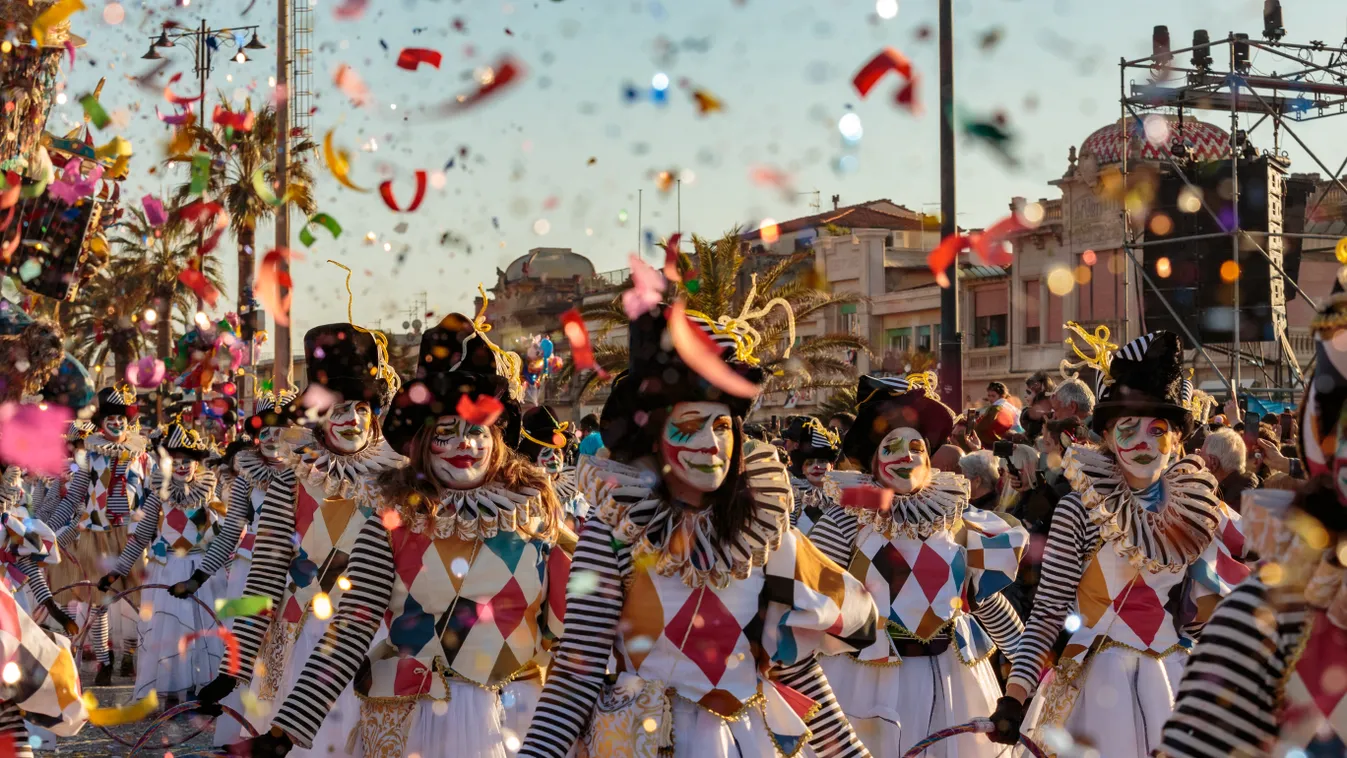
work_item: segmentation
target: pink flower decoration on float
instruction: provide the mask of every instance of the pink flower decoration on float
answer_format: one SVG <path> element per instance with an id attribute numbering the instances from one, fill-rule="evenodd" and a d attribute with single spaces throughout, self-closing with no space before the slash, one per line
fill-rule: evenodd
<path id="1" fill-rule="evenodd" d="M 18 404 L 10 402 L 0 406 L 0 456 L 9 463 L 43 475 L 59 476 L 67 472 L 67 449 L 64 434 L 73 416 L 72 410 L 61 406 L 38 404 Z"/>
<path id="2" fill-rule="evenodd" d="M 126 380 L 136 387 L 145 389 L 157 387 L 162 383 L 165 373 L 165 366 L 163 362 L 151 356 L 145 356 L 135 363 L 128 366 L 126 370 Z"/>

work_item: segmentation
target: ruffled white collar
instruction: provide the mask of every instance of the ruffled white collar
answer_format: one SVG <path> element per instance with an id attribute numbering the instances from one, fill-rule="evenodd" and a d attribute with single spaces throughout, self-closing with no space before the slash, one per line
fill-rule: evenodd
<path id="1" fill-rule="evenodd" d="M 164 488 L 162 498 L 164 508 L 192 509 L 207 505 L 214 500 L 216 477 L 215 472 L 208 470 L 199 470 L 194 478 L 188 482 L 181 482 L 170 478 Z"/>
<path id="2" fill-rule="evenodd" d="M 1114 457 L 1094 447 L 1073 445 L 1064 456 L 1064 472 L 1074 490 L 1080 494 L 1087 515 L 1099 528 L 1102 539 L 1111 544 L 1135 567 L 1156 571 L 1183 571 L 1198 558 L 1211 542 L 1221 518 L 1216 478 L 1207 471 L 1198 455 L 1190 455 L 1174 463 L 1161 477 L 1163 507 L 1156 511 L 1148 509 L 1128 486 Z"/>
<path id="3" fill-rule="evenodd" d="M 611 527 L 617 540 L 633 545 L 633 559 L 652 556 L 655 570 L 660 576 L 679 577 L 688 587 L 726 588 L 732 579 L 747 579 L 754 568 L 764 566 L 770 553 L 778 548 L 789 525 L 791 498 L 788 472 L 769 445 L 749 445 L 745 459 L 745 479 L 755 506 L 749 521 L 732 545 L 723 548 L 718 542 L 709 509 L 692 509 L 673 503 L 654 493 L 653 477 L 648 471 L 589 456 L 583 460 L 596 471 L 579 473 L 580 481 L 597 483 L 603 491 L 587 498 L 599 503 L 598 518 Z"/>
<path id="4" fill-rule="evenodd" d="M 147 440 L 143 436 L 134 433 L 128 434 L 126 441 L 120 443 L 111 441 L 104 437 L 101 432 L 94 432 L 85 441 L 85 448 L 87 452 L 101 455 L 108 458 L 126 459 L 144 454 L 146 450 Z"/>
<path id="5" fill-rule="evenodd" d="M 25 492 L 23 486 L 23 473 L 21 468 L 17 466 L 10 466 L 4 470 L 3 475 L 0 475 L 0 510 L 7 510 L 12 508 L 24 506 Z"/>
<path id="6" fill-rule="evenodd" d="M 235 457 L 234 469 L 239 477 L 250 485 L 257 487 L 266 487 L 286 470 L 284 459 L 274 462 L 267 461 L 255 450 L 244 450 Z"/>
<path id="7" fill-rule="evenodd" d="M 327 498 L 345 498 L 350 496 L 363 480 L 368 480 L 388 470 L 406 465 L 407 459 L 393 450 L 382 436 L 371 441 L 362 451 L 348 455 L 336 453 L 316 439 L 294 449 L 291 457 L 296 474 L 301 481 L 321 489 Z"/>
<path id="8" fill-rule="evenodd" d="M 563 506 L 572 501 L 576 494 L 578 485 L 575 467 L 565 467 L 552 477 L 553 487 L 559 501 Z"/>
<path id="9" fill-rule="evenodd" d="M 434 517 L 422 506 L 403 502 L 396 505 L 384 504 L 380 512 L 395 511 L 403 523 L 412 533 L 425 534 L 434 539 L 444 539 L 454 535 L 465 541 L 494 538 L 502 531 L 515 532 L 527 538 L 541 538 L 552 542 L 555 538 L 555 514 L 548 514 L 540 493 L 530 488 L 522 488 L 517 492 L 493 482 L 468 490 L 446 490 L 441 497 Z"/>
<path id="10" fill-rule="evenodd" d="M 831 478 L 826 478 L 823 486 L 816 486 L 805 477 L 791 477 L 791 484 L 795 491 L 796 510 L 811 508 L 821 511 L 832 505 L 840 502 L 840 491 L 835 481 Z"/>
<path id="11" fill-rule="evenodd" d="M 963 476 L 950 472 L 934 470 L 929 485 L 909 494 L 894 493 L 889 510 L 884 512 L 868 508 L 848 507 L 847 512 L 855 516 L 861 526 L 868 526 L 889 540 L 899 536 L 924 539 L 939 531 L 957 531 L 962 523 L 962 516 L 969 503 L 970 485 Z M 883 487 L 869 474 L 853 471 L 834 471 L 828 476 L 841 490 L 856 487 Z"/>

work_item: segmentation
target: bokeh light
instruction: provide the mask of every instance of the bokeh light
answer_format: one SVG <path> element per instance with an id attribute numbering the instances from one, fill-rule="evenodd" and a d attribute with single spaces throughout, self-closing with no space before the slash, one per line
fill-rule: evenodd
<path id="1" fill-rule="evenodd" d="M 1219 270 L 1222 281 L 1228 283 L 1233 283 L 1240 277 L 1240 269 L 1238 264 L 1232 260 L 1227 260 L 1222 263 Z"/>
<path id="2" fill-rule="evenodd" d="M 1071 292 L 1075 284 L 1075 279 L 1070 269 L 1063 267 L 1059 267 L 1050 271 L 1047 276 L 1047 285 L 1051 294 L 1061 297 L 1066 295 Z"/>
<path id="3" fill-rule="evenodd" d="M 1162 257 L 1156 260 L 1156 273 L 1161 278 L 1168 278 L 1172 272 L 1172 267 L 1170 259 L 1166 257 Z"/>
<path id="4" fill-rule="evenodd" d="M 885 20 L 890 20 L 894 18 L 898 15 L 899 7 L 897 0 L 876 0 L 875 9 L 876 15 Z"/>
<path id="5" fill-rule="evenodd" d="M 780 235 L 778 223 L 774 219 L 766 218 L 761 223 L 759 227 L 763 242 L 770 245 L 776 243 L 779 239 Z"/>
<path id="6" fill-rule="evenodd" d="M 863 137 L 863 127 L 859 115 L 854 112 L 848 112 L 841 117 L 838 122 L 838 128 L 843 138 L 849 142 L 857 142 Z"/>

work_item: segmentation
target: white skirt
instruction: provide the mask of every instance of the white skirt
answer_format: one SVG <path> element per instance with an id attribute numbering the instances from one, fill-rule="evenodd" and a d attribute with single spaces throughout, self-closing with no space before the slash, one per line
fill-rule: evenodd
<path id="1" fill-rule="evenodd" d="M 184 647 L 183 640 L 190 634 L 213 631 L 215 624 L 211 616 L 195 600 L 174 598 L 167 590 L 155 589 L 141 592 L 141 616 L 136 681 L 133 699 L 145 698 L 152 689 L 160 694 L 181 694 L 201 687 L 214 679 L 224 654 L 223 640 L 214 635 L 197 638 Z M 146 584 L 172 585 L 190 578 L 205 556 L 200 552 L 183 556 L 169 555 L 165 563 L 149 562 L 146 572 Z M 212 609 L 216 599 L 225 587 L 224 577 L 215 576 L 201 587 L 195 596 Z"/>
<path id="2" fill-rule="evenodd" d="M 227 581 L 224 599 L 230 600 L 239 598 L 243 596 L 251 563 L 248 559 L 235 557 L 227 566 Z M 216 719 L 213 743 L 217 747 L 232 744 L 248 737 L 241 724 L 228 714 L 223 714 Z M 237 688 L 221 703 L 242 714 L 248 715 L 243 701 L 241 688 Z M 253 727 L 260 732 L 264 730 L 265 723 L 257 723 L 250 717 Z M 236 619 L 230 618 L 224 622 L 232 632 Z"/>
<path id="3" fill-rule="evenodd" d="M 1179 652 L 1162 659 L 1153 658 L 1128 649 L 1114 647 L 1094 655 L 1085 672 L 1080 694 L 1064 725 L 1066 731 L 1077 740 L 1097 747 L 1101 758 L 1131 758 L 1148 755 L 1159 745 L 1162 730 L 1173 709 L 1176 692 L 1180 683 L 1187 656 Z M 1028 734 L 1037 723 L 1044 706 L 1044 698 L 1036 697 L 1024 721 L 1023 732 Z"/>
<path id="4" fill-rule="evenodd" d="M 541 694 L 541 683 L 537 680 L 510 682 L 497 693 L 467 683 L 449 682 L 449 701 L 421 700 L 412 714 L 408 726 L 404 755 L 418 755 L 422 758 L 509 758 L 517 754 L 526 735 Z M 356 740 L 354 756 L 360 758 L 364 755 L 363 744 Z"/>
<path id="5" fill-rule="evenodd" d="M 750 707 L 741 718 L 731 721 L 710 712 L 685 698 L 675 698 L 673 702 L 673 724 L 674 758 L 767 758 L 780 755 L 765 724 L 760 707 Z M 813 750 L 805 746 L 797 756 L 814 756 Z"/>
<path id="6" fill-rule="evenodd" d="M 843 712 L 851 722 L 858 736 L 873 755 L 897 758 L 934 732 L 989 716 L 995 709 L 1001 690 L 990 664 L 985 660 L 971 667 L 961 662 L 952 648 L 937 656 L 905 658 L 899 666 L 864 665 L 845 655 L 822 657 L 820 662 Z M 1009 748 L 993 743 L 982 735 L 959 735 L 936 744 L 924 753 L 931 758 L 979 758 L 1008 754 Z"/>

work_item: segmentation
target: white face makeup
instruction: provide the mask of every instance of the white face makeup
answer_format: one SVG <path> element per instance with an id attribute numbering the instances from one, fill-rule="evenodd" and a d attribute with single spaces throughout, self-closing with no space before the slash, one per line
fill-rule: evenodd
<path id="1" fill-rule="evenodd" d="M 545 447 L 538 453 L 536 461 L 539 467 L 546 473 L 553 476 L 562 470 L 565 461 L 564 456 L 561 450 L 554 448 Z"/>
<path id="2" fill-rule="evenodd" d="M 198 466 L 198 462 L 191 459 L 181 459 L 174 461 L 172 469 L 172 479 L 180 483 L 192 481 L 195 477 Z"/>
<path id="3" fill-rule="evenodd" d="M 100 430 L 105 438 L 113 442 L 120 442 L 124 440 L 128 432 L 129 426 L 129 421 L 124 415 L 112 415 L 104 418 L 100 425 Z"/>
<path id="4" fill-rule="evenodd" d="M 324 427 L 324 441 L 331 450 L 339 454 L 348 455 L 361 451 L 369 444 L 371 435 L 373 414 L 369 403 L 362 401 L 346 401 L 333 405 Z"/>
<path id="5" fill-rule="evenodd" d="M 1137 489 L 1148 486 L 1158 480 L 1174 459 L 1178 446 L 1178 435 L 1169 422 L 1163 419 L 1151 417 L 1120 417 L 1107 433 L 1108 446 L 1116 455 L 1125 477 L 1132 488 Z"/>
<path id="6" fill-rule="evenodd" d="M 726 479 L 734 449 L 733 421 L 728 407 L 725 403 L 705 402 L 681 402 L 675 404 L 661 432 L 660 449 L 664 463 L 668 466 L 669 476 L 693 490 L 706 493 L 716 491 Z"/>
<path id="7" fill-rule="evenodd" d="M 279 427 L 264 427 L 258 435 L 259 445 L 258 450 L 260 455 L 268 462 L 275 462 L 280 460 L 284 450 L 283 437 L 284 429 Z"/>
<path id="8" fill-rule="evenodd" d="M 488 476 L 495 442 L 488 427 L 471 423 L 456 415 L 439 416 L 433 431 L 427 464 L 431 474 L 443 486 L 453 489 L 471 489 L 482 485 Z"/>
<path id="9" fill-rule="evenodd" d="M 899 494 L 909 494 L 925 487 L 931 480 L 932 470 L 925 440 L 916 430 L 906 427 L 900 427 L 892 430 L 882 439 L 873 459 L 872 472 L 879 483 Z"/>
<path id="10" fill-rule="evenodd" d="M 832 471 L 833 467 L 832 462 L 825 459 L 812 458 L 805 461 L 803 467 L 803 472 L 806 479 L 811 484 L 817 487 L 823 486 L 828 473 Z"/>

